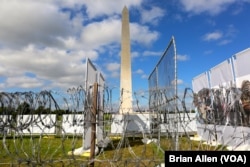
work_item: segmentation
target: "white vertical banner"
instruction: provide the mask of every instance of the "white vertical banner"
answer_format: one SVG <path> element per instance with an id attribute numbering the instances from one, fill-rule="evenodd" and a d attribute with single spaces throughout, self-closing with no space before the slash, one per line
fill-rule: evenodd
<path id="1" fill-rule="evenodd" d="M 63 114 L 62 119 L 63 120 L 62 123 L 62 133 L 69 134 L 83 134 L 84 132 L 83 123 L 84 125 L 84 115 L 79 113 L 80 114 Z"/>
<path id="2" fill-rule="evenodd" d="M 222 86 L 227 88 L 232 86 L 233 83 L 234 85 L 234 77 L 232 63 L 231 59 L 228 59 L 210 69 L 210 84 L 211 88 L 220 88 L 218 87 Z"/>
<path id="3" fill-rule="evenodd" d="M 97 127 L 97 134 L 96 132 L 97 141 L 100 147 L 101 145 L 101 144 L 104 138 L 104 98 L 105 84 L 105 80 L 102 74 L 99 71 L 98 78 L 98 105 L 97 122 L 98 120 Z"/>
<path id="4" fill-rule="evenodd" d="M 233 56 L 233 64 L 235 73 L 236 87 L 241 87 L 242 81 L 245 80 L 250 80 L 250 67 L 249 69 L 250 63 L 250 48 L 248 48 L 244 50 L 240 52 L 239 52 Z"/>
<path id="5" fill-rule="evenodd" d="M 199 93 L 197 92 L 204 88 L 210 88 L 208 74 L 209 73 L 205 72 L 199 75 L 194 78 L 193 77 L 192 84 L 193 90 L 195 93 Z"/>
<path id="6" fill-rule="evenodd" d="M 102 74 L 99 72 L 98 77 L 98 103 L 101 109 L 104 105 L 103 102 L 104 102 L 103 99 L 104 101 L 104 96 L 105 84 L 105 80 Z"/>
<path id="7" fill-rule="evenodd" d="M 93 63 L 88 58 L 86 61 L 86 87 L 87 99 L 87 103 L 85 107 L 84 122 L 84 148 L 85 150 L 90 148 L 91 144 L 91 130 L 92 132 L 91 125 L 92 127 L 91 120 L 92 116 L 92 111 L 93 93 L 93 88 L 94 83 L 98 83 L 98 109 L 96 115 L 97 113 L 97 133 L 96 135 L 100 143 L 103 138 L 103 112 L 104 112 L 102 108 L 103 108 L 104 104 L 103 105 L 104 98 L 104 94 L 105 80 L 102 74 L 99 72 L 97 70 Z"/>
<path id="8" fill-rule="evenodd" d="M 91 129 L 92 123 L 91 125 L 92 112 L 91 108 L 93 99 L 93 85 L 96 81 L 97 83 L 97 71 L 95 67 L 91 61 L 89 60 L 91 59 L 87 59 L 86 62 L 86 68 L 87 66 L 86 73 L 86 86 L 87 102 L 85 105 L 84 122 L 84 148 L 85 150 L 90 148 L 91 144 Z"/>
<path id="9" fill-rule="evenodd" d="M 89 90 L 89 87 L 95 83 L 96 81 L 97 83 L 97 70 L 93 64 L 90 60 L 90 59 L 85 60 L 88 61 L 85 63 L 87 63 L 86 82 L 86 90 Z"/>

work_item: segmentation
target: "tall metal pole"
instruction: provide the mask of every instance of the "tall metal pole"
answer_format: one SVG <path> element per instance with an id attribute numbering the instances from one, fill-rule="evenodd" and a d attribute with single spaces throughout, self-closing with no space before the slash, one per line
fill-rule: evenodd
<path id="1" fill-rule="evenodd" d="M 92 167 L 94 167 L 95 152 L 95 148 L 96 132 L 96 115 L 97 111 L 98 107 L 97 109 L 98 92 L 98 83 L 94 83 L 93 95 L 92 110 L 91 125 L 92 123 L 91 128 L 91 141 L 90 156 L 90 160 L 91 162 L 89 166 Z"/>
<path id="2" fill-rule="evenodd" d="M 178 109 L 177 111 L 178 104 L 177 97 L 178 95 L 177 92 L 178 94 L 177 89 L 177 56 L 176 49 L 175 40 L 173 36 L 172 35 L 172 40 L 174 47 L 174 63 L 175 73 L 174 71 L 175 75 L 175 98 L 174 96 L 175 100 L 174 99 L 175 103 L 174 101 L 175 105 L 174 103 L 175 107 L 175 129 L 176 127 L 175 132 L 175 149 L 176 151 L 179 150 L 179 139 L 178 124 L 179 119 L 178 118 Z"/>

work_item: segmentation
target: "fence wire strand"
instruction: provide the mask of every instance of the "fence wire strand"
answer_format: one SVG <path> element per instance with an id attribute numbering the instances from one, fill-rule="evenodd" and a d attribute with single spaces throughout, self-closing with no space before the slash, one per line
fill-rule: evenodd
<path id="1" fill-rule="evenodd" d="M 87 96 L 86 91 L 80 86 L 77 88 L 71 88 L 64 92 L 49 91 L 33 92 L 16 92 L 12 93 L 4 92 L 0 92 L 0 166 L 85 166 L 94 161 L 96 166 L 158 166 L 164 162 L 164 150 L 175 150 L 175 135 L 178 135 L 178 144 L 180 150 L 221 150 L 225 149 L 222 145 L 227 145 L 231 141 L 222 141 L 226 139 L 218 139 L 217 132 L 214 125 L 232 125 L 235 129 L 241 127 L 244 131 L 244 128 L 249 126 L 249 114 L 242 104 L 241 98 L 244 91 L 249 91 L 246 88 L 243 90 L 232 88 L 228 89 L 222 88 L 214 90 L 205 89 L 196 94 L 189 88 L 185 88 L 182 95 L 178 97 L 169 97 L 164 89 L 155 92 L 155 98 L 162 100 L 152 108 L 148 109 L 149 91 L 134 92 L 134 113 L 122 114 L 118 114 L 110 113 L 111 108 L 119 112 L 119 102 L 112 100 L 112 91 L 108 88 L 104 88 L 105 95 L 103 106 L 99 106 L 99 111 L 106 112 L 101 120 L 97 114 L 97 151 L 94 160 L 90 160 L 87 152 L 81 152 L 86 146 L 88 131 L 88 125 L 92 123 L 91 120 L 86 118 L 88 114 L 92 110 L 91 98 Z M 210 143 L 204 144 L 204 140 L 191 140 L 198 132 L 211 139 L 206 141 L 211 142 L 217 139 L 221 144 L 215 146 Z M 178 101 L 177 112 L 178 122 L 178 134 L 176 134 L 175 123 L 175 114 L 171 113 L 174 104 L 169 102 L 174 99 Z M 244 133 L 243 140 L 240 140 L 235 147 L 243 142 L 249 141 L 249 133 Z M 203 125 L 200 129 L 196 129 L 197 123 Z M 241 137 L 236 135 L 231 139 Z M 99 134 L 102 138 L 98 138 Z"/>

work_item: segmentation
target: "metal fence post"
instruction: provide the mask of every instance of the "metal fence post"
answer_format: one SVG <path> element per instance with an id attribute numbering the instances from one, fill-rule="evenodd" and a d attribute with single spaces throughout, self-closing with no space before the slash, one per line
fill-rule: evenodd
<path id="1" fill-rule="evenodd" d="M 93 104 L 92 109 L 91 126 L 91 143 L 90 154 L 90 158 L 91 164 L 90 162 L 90 167 L 94 167 L 95 150 L 95 146 L 96 142 L 95 144 L 96 136 L 96 119 L 97 107 L 98 103 L 97 105 L 98 95 L 98 83 L 94 83 L 93 97 L 92 106 Z"/>

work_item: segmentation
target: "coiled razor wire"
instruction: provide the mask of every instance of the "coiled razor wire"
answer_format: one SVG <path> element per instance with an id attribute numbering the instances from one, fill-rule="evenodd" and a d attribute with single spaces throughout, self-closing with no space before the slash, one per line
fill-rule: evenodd
<path id="1" fill-rule="evenodd" d="M 178 102 L 178 132 L 180 149 L 189 150 L 220 150 L 225 148 L 220 146 L 204 145 L 204 141 L 212 142 L 216 139 L 223 145 L 227 145 L 231 141 L 226 141 L 222 142 L 222 138 L 216 137 L 216 130 L 213 125 L 233 125 L 235 132 L 241 127 L 243 129 L 250 125 L 247 121 L 247 114 L 241 103 L 241 98 L 242 91 L 235 88 L 205 89 L 196 94 L 189 88 L 184 89 L 182 96 L 176 97 L 167 97 L 166 90 L 161 90 L 155 94 L 162 100 L 149 111 L 146 105 L 149 99 L 147 91 L 134 92 L 134 109 L 135 113 L 129 113 L 116 117 L 111 111 L 119 110 L 120 102 L 113 99 L 112 91 L 108 88 L 103 89 L 105 90 L 104 107 L 99 109 L 106 113 L 103 123 L 103 138 L 101 146 L 97 144 L 97 148 L 98 152 L 95 156 L 94 160 L 90 160 L 88 156 L 72 154 L 75 151 L 81 149 L 84 145 L 86 133 L 84 126 L 92 121 L 84 119 L 84 116 L 93 109 L 91 104 L 86 95 L 86 91 L 80 86 L 77 88 L 71 88 L 64 92 L 55 91 L 27 92 L 16 92 L 12 93 L 4 92 L 0 92 L 0 166 L 87 166 L 90 162 L 94 161 L 96 166 L 158 166 L 164 162 L 164 150 L 174 150 L 175 140 L 174 127 L 175 119 L 173 119 L 174 114 L 170 113 L 172 107 L 170 101 L 175 98 Z M 194 143 L 191 139 L 197 132 L 194 128 L 197 123 L 201 124 L 200 135 L 206 136 L 207 140 L 201 140 Z M 237 140 L 235 148 L 243 142 L 249 140 L 249 133 L 245 133 L 244 140 L 238 140 L 239 136 L 230 136 Z M 131 127 L 137 130 L 130 130 Z M 227 129 L 222 129 L 222 133 Z"/>

